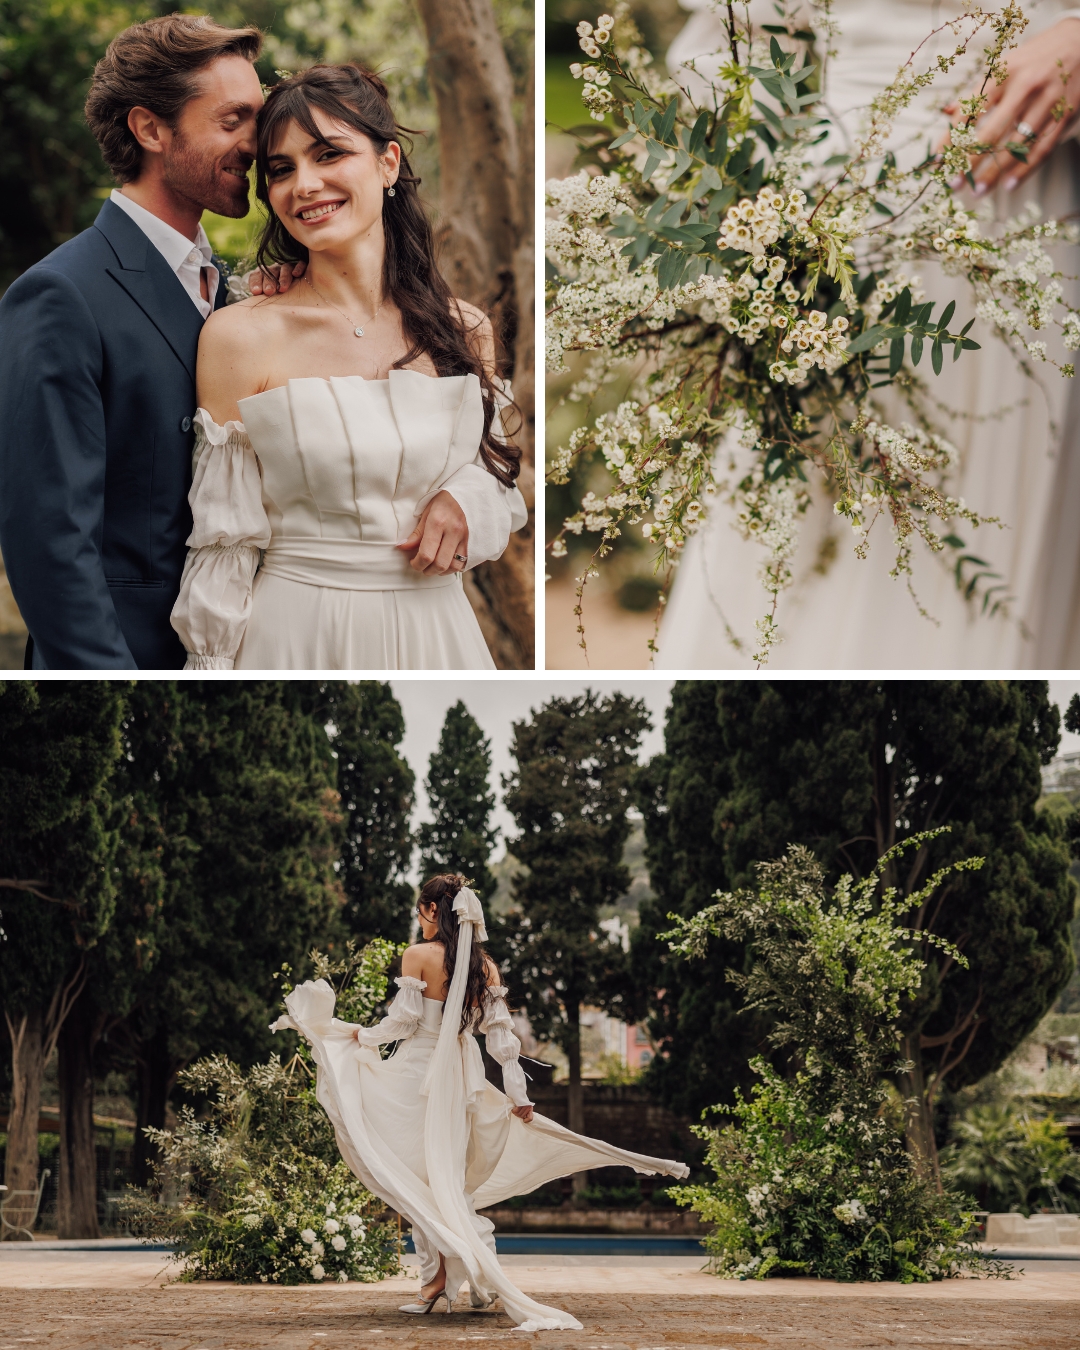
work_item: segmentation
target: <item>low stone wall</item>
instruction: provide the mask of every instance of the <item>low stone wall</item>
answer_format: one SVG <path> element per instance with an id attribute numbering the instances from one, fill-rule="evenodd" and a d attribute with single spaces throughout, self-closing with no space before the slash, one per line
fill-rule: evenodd
<path id="1" fill-rule="evenodd" d="M 1000 1245 L 1004 1247 L 1025 1247 L 1042 1248 L 1059 1247 L 1080 1248 L 1080 1214 L 1039 1214 L 1026 1218 L 1020 1213 L 992 1213 L 987 1216 L 985 1241 L 986 1245 Z"/>
<path id="2" fill-rule="evenodd" d="M 496 1232 L 508 1233 L 517 1232 L 647 1233 L 680 1236 L 703 1236 L 707 1229 L 697 1214 L 682 1210 L 651 1209 L 646 1207 L 626 1210 L 584 1209 L 568 1205 L 555 1208 L 515 1209 L 497 1206 L 481 1212 L 494 1223 Z"/>

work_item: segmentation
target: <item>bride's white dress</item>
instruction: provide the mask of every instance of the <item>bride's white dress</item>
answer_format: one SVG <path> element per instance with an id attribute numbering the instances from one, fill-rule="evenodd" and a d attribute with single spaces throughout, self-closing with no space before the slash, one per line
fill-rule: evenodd
<path id="1" fill-rule="evenodd" d="M 187 669 L 486 669 L 495 668 L 458 573 L 425 577 L 409 566 L 410 556 L 394 547 L 410 536 L 425 505 L 442 489 L 456 498 L 469 523 L 468 568 L 503 554 L 509 535 L 527 520 L 518 488 L 507 489 L 483 466 L 478 453 L 483 424 L 481 389 L 476 375 L 434 378 L 409 370 L 392 370 L 386 380 L 303 378 L 239 401 L 243 420 L 219 427 L 202 408 L 197 412 L 189 553 L 172 621 L 188 652 Z"/>
<path id="2" fill-rule="evenodd" d="M 317 1068 L 317 1097 L 333 1124 L 342 1157 L 362 1183 L 410 1222 L 424 1284 L 436 1277 L 440 1253 L 445 1257 L 448 1293 L 454 1297 L 466 1281 L 478 1302 L 498 1297 L 521 1330 L 580 1329 L 580 1323 L 567 1312 L 536 1303 L 514 1285 L 498 1263 L 492 1223 L 476 1210 L 531 1191 L 556 1178 L 592 1168 L 622 1164 L 642 1173 L 687 1176 L 685 1164 L 632 1153 L 577 1134 L 536 1113 L 528 1124 L 511 1114 L 511 1106 L 528 1103 L 524 1073 L 518 1061 L 520 1048 L 505 1001 L 506 988 L 489 987 L 478 1030 L 485 1032 L 488 1051 L 503 1067 L 503 1093 L 486 1080 L 480 1051 L 471 1032 L 459 1033 L 468 958 L 475 930 L 480 942 L 486 938 L 480 901 L 465 887 L 453 902 L 459 917 L 457 964 L 445 1004 L 424 997 L 425 982 L 404 976 L 386 1018 L 370 1029 L 334 1019 L 335 992 L 324 980 L 301 984 L 286 999 L 288 1014 L 273 1025 L 297 1029 L 310 1043 Z M 398 1041 L 396 1053 L 383 1061 L 376 1046 Z"/>
<path id="3" fill-rule="evenodd" d="M 893 557 L 891 533 L 883 520 L 872 533 L 869 559 L 856 559 L 850 530 L 832 514 L 832 501 L 820 490 L 802 524 L 792 587 L 781 595 L 777 617 L 784 640 L 770 655 L 770 669 L 875 668 L 1071 668 L 1080 666 L 1080 394 L 1048 364 L 1029 379 L 1000 340 L 980 319 L 973 332 L 983 350 L 966 353 L 936 378 L 922 366 L 933 396 L 962 416 L 940 418 L 943 431 L 961 452 L 949 489 L 985 516 L 999 516 L 1006 529 L 958 522 L 956 533 L 1007 582 L 1012 600 L 1009 617 L 988 618 L 960 595 L 946 560 L 915 548 L 914 588 L 935 623 L 920 615 L 901 580 L 889 578 Z M 767 611 L 769 601 L 757 577 L 764 552 L 738 535 L 730 508 L 720 506 L 686 548 L 660 630 L 658 668 L 748 668 L 755 645 L 754 621 Z M 843 148 L 866 106 L 931 30 L 962 9 L 948 0 L 836 0 L 833 9 L 841 31 L 826 72 L 825 99 L 838 124 L 824 154 Z M 1080 155 L 1070 138 L 1012 194 L 1000 189 L 987 196 L 997 219 L 1005 220 L 1034 198 L 1045 216 L 1063 216 L 1080 209 Z M 947 123 L 936 109 L 953 86 L 944 81 L 901 118 L 895 139 L 903 163 L 941 135 Z M 719 13 L 704 0 L 679 0 L 694 14 L 667 54 L 670 68 L 720 48 Z M 943 304 L 955 297 L 960 323 L 974 314 L 974 300 L 965 283 L 945 277 L 933 264 L 918 264 L 927 297 Z M 1027 38 L 1077 10 L 1063 0 L 1026 0 Z M 915 68 L 927 69 L 939 51 L 952 51 L 957 40 L 947 31 L 922 49 Z M 1080 273 L 1080 249 L 1059 247 L 1054 257 L 1067 273 Z M 754 0 L 750 13 L 755 22 L 776 22 L 770 3 Z M 1076 359 L 1043 333 L 1058 360 Z M 708 58 L 688 78 L 698 89 Z M 726 637 L 725 623 L 743 644 L 737 652 Z M 1076 282 L 1065 282 L 1066 294 L 1076 301 Z"/>

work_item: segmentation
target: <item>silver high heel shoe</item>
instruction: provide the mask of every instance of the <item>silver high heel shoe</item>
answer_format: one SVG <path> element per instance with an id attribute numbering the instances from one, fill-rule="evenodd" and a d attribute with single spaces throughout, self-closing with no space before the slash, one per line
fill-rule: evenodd
<path id="1" fill-rule="evenodd" d="M 400 1306 L 398 1310 L 405 1313 L 423 1315 L 431 1313 L 435 1305 L 441 1300 L 446 1300 L 445 1314 L 449 1314 L 452 1310 L 452 1300 L 444 1287 L 428 1301 L 419 1296 L 415 1303 Z"/>

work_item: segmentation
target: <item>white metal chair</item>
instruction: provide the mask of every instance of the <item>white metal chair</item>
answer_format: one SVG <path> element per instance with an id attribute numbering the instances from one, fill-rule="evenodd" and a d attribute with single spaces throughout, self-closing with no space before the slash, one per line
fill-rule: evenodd
<path id="1" fill-rule="evenodd" d="M 41 1173 L 36 1190 L 21 1190 L 7 1191 L 0 1201 L 0 1240 L 33 1240 L 32 1228 L 37 1218 L 45 1183 L 52 1173 L 47 1169 Z"/>

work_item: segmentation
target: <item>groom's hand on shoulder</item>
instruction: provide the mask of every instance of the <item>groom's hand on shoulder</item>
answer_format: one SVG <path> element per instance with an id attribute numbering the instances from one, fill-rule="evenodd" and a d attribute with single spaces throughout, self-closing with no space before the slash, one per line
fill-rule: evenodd
<path id="1" fill-rule="evenodd" d="M 248 273 L 246 279 L 251 296 L 271 296 L 278 293 L 283 294 L 288 291 L 294 280 L 301 278 L 306 270 L 306 265 L 303 261 L 292 264 L 283 263 L 270 265 L 266 270 L 256 269 Z"/>

